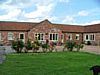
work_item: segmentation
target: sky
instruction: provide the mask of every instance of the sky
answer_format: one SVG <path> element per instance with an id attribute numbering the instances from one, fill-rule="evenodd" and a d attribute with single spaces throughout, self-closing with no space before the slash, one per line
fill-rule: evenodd
<path id="1" fill-rule="evenodd" d="M 100 0 L 0 0 L 0 21 L 10 21 L 27 22 L 39 22 L 44 20 L 47 19 L 52 23 L 66 24 L 81 25 L 87 25 L 100 23 Z"/>

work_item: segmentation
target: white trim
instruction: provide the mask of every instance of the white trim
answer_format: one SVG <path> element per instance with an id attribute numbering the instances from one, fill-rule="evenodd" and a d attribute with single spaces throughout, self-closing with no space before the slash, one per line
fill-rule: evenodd
<path id="1" fill-rule="evenodd" d="M 66 32 L 67 40 L 72 40 L 72 33 L 67 33 Z M 69 38 L 70 35 L 70 39 Z"/>
<path id="2" fill-rule="evenodd" d="M 25 33 L 21 32 L 20 34 L 19 32 L 19 39 L 23 41 L 24 43 L 25 41 Z M 20 36 L 22 33 L 24 37 L 22 38 L 24 39 L 20 39 Z"/>
<path id="3" fill-rule="evenodd" d="M 41 34 L 39 35 L 43 34 L 43 40 L 37 40 L 40 41 L 45 41 L 45 33 L 34 33 L 34 38 L 35 40 L 37 36 L 35 35 L 37 34 Z M 41 39 L 41 36 L 40 37 Z"/>
<path id="4" fill-rule="evenodd" d="M 80 34 L 76 34 L 76 35 L 75 39 L 78 40 L 80 39 Z M 77 38 L 76 39 L 76 37 L 77 37 Z"/>
<path id="5" fill-rule="evenodd" d="M 95 41 L 95 33 L 85 33 L 84 36 L 84 41 Z M 92 35 L 94 35 L 94 40 L 91 40 L 90 37 Z M 88 39 L 86 39 L 86 34 L 88 37 Z"/>
<path id="6" fill-rule="evenodd" d="M 61 42 L 64 43 L 64 34 L 62 34 L 61 37 Z"/>
<path id="7" fill-rule="evenodd" d="M 8 34 L 7 39 L 10 40 L 14 40 L 14 33 L 12 32 L 8 32 Z"/>
<path id="8" fill-rule="evenodd" d="M 49 33 L 49 40 L 52 41 L 58 41 L 59 37 L 59 34 L 58 33 Z M 53 40 L 53 36 L 52 35 L 52 40 L 50 40 L 50 34 L 54 35 L 52 34 L 56 35 L 57 34 L 57 40 Z M 55 36 L 54 38 L 56 38 Z"/>

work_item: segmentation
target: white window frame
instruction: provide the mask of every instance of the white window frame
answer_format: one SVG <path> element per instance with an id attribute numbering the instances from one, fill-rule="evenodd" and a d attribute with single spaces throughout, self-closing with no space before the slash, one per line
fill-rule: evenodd
<path id="1" fill-rule="evenodd" d="M 14 40 L 14 33 L 12 32 L 8 32 L 8 40 Z"/>
<path id="2" fill-rule="evenodd" d="M 73 40 L 72 39 L 72 34 L 70 33 L 66 33 L 66 36 L 68 36 L 68 40 Z M 69 38 L 70 35 L 70 39 Z"/>
<path id="3" fill-rule="evenodd" d="M 91 41 L 95 41 L 95 35 L 94 34 L 90 34 L 90 39 Z M 92 35 L 92 39 L 91 37 Z M 94 38 L 93 39 L 93 37 L 94 37 Z"/>
<path id="4" fill-rule="evenodd" d="M 59 37 L 59 34 L 57 33 L 53 33 L 49 33 L 49 40 L 52 41 L 58 41 Z M 53 37 L 53 35 L 56 35 L 56 38 L 55 36 L 53 40 Z M 52 35 L 51 39 L 52 38 L 51 40 L 50 38 L 50 34 Z"/>
<path id="5" fill-rule="evenodd" d="M 23 41 L 24 43 L 25 41 L 25 33 L 19 33 L 19 39 Z M 20 35 L 23 34 L 23 39 L 20 39 Z"/>
<path id="6" fill-rule="evenodd" d="M 64 34 L 62 34 L 61 37 L 61 42 L 64 43 Z"/>
<path id="7" fill-rule="evenodd" d="M 34 36 L 34 38 L 38 40 L 39 41 L 45 41 L 45 33 L 40 33 L 35 33 Z M 40 34 L 40 39 L 38 39 L 39 34 Z M 43 38 L 42 35 L 42 34 L 43 34 Z M 36 37 L 36 35 L 37 35 L 37 36 Z"/>
<path id="8" fill-rule="evenodd" d="M 95 41 L 95 35 L 96 34 L 90 33 L 86 34 L 84 34 L 84 40 L 87 41 Z M 91 40 L 91 35 L 93 35 L 94 36 L 94 40 L 92 37 L 93 40 Z M 88 36 L 88 39 L 86 39 L 86 35 Z"/>
<path id="9" fill-rule="evenodd" d="M 76 40 L 78 40 L 80 39 L 80 34 L 76 34 L 76 38 L 75 36 Z"/>

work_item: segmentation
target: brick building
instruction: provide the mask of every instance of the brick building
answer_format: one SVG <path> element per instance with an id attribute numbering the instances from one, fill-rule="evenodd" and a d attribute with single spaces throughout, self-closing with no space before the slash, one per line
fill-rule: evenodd
<path id="1" fill-rule="evenodd" d="M 7 22 L 1 21 L 0 24 L 0 43 L 7 44 L 9 44 L 12 40 L 19 39 L 23 40 L 25 42 L 29 39 L 31 39 L 33 41 L 37 39 L 38 40 L 41 42 L 45 42 L 47 40 L 55 42 L 60 42 L 64 43 L 65 41 L 69 39 L 70 40 L 74 40 L 76 42 L 82 42 L 80 43 L 85 42 L 85 44 L 88 40 L 89 41 L 93 44 L 100 44 L 100 24 L 91 25 L 83 26 L 74 25 L 60 24 L 54 24 L 48 21 L 49 20 L 45 20 L 39 23 L 35 23 L 21 22 Z"/>

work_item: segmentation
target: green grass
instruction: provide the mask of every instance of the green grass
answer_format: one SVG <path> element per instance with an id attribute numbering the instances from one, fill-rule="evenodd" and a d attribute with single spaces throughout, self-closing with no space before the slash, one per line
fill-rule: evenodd
<path id="1" fill-rule="evenodd" d="M 11 54 L 7 55 L 7 58 L 6 62 L 0 65 L 0 75 L 92 75 L 92 71 L 89 70 L 90 67 L 94 65 L 100 65 L 100 55 L 91 54 L 87 53 L 77 52 L 60 52 L 58 53 L 33 53 L 35 54 L 31 53 L 25 54 L 26 53 L 18 54 Z"/>

